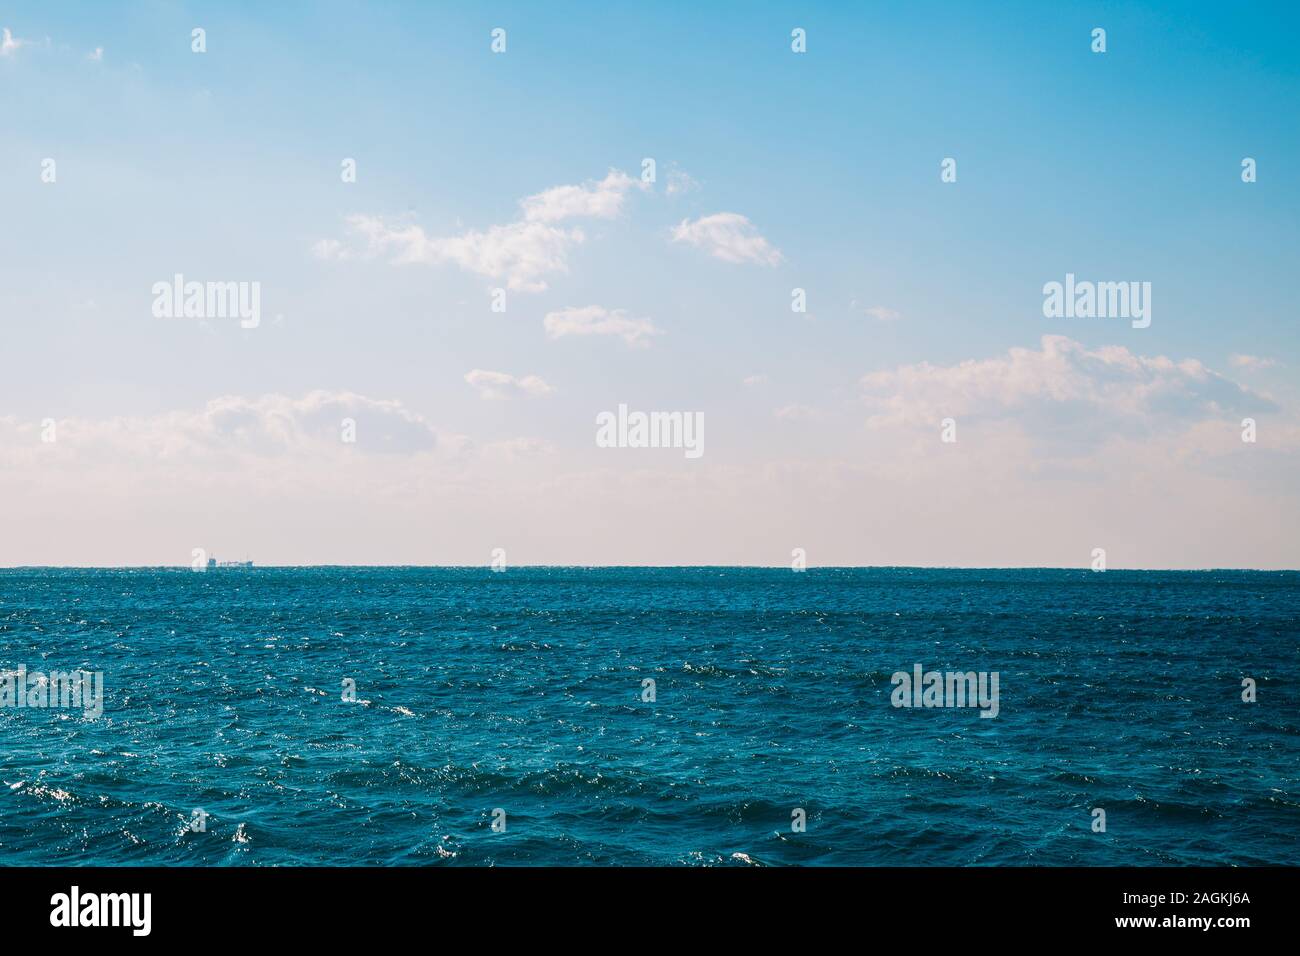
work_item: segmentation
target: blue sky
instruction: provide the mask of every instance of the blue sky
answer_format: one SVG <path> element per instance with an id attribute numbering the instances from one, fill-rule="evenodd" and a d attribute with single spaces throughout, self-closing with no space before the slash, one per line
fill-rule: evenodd
<path id="1" fill-rule="evenodd" d="M 1 307 L 7 371 L 0 389 L 0 422 L 8 421 L 14 518 L 40 513 L 0 553 L 0 563 L 111 561 L 121 539 L 85 526 L 111 511 L 142 537 L 127 562 L 180 563 L 192 543 L 286 561 L 474 562 L 512 535 L 527 562 L 781 563 L 796 545 L 833 563 L 1084 564 L 1095 539 L 1117 540 L 1120 566 L 1296 566 L 1295 453 L 1297 146 L 1297 10 L 1285 4 L 755 4 L 2 4 L 0 19 L 16 44 L 0 57 Z M 332 470 L 309 455 L 278 448 L 274 462 L 233 462 L 248 449 L 207 447 L 179 463 L 161 448 L 216 399 L 236 397 L 255 419 L 280 395 L 295 415 L 315 392 L 329 409 L 365 398 L 419 419 L 446 459 L 362 457 L 364 500 L 345 481 L 300 501 L 297 469 Z M 489 292 L 509 281 L 443 260 L 395 264 L 394 246 L 362 248 L 349 216 L 441 240 L 520 222 L 521 200 L 567 184 L 590 191 L 613 170 L 638 178 L 644 156 L 658 162 L 654 189 L 623 188 L 616 214 L 556 223 L 583 233 L 538 290 L 510 290 L 505 314 L 489 311 Z M 593 448 L 593 417 L 621 402 L 645 409 L 700 410 L 708 421 L 709 451 L 693 471 L 678 456 Z M 188 278 L 261 282 L 261 327 L 152 317 L 149 287 L 180 272 Z M 1065 276 L 1152 283 L 1153 324 L 1139 331 L 1116 319 L 1045 320 L 1041 286 Z M 678 226 L 722 213 L 743 216 L 773 258 L 735 262 L 673 237 Z M 545 315 L 592 305 L 651 322 L 659 334 L 635 348 L 616 335 L 548 336 Z M 1123 366 L 1108 349 L 1210 369 L 1214 387 L 1139 371 L 1098 410 L 1067 390 L 1101 392 Z M 174 488 L 269 467 L 256 502 L 207 491 L 208 516 L 178 497 L 161 517 L 148 512 Z M 1043 366 L 1074 376 L 1067 385 L 1033 381 L 1010 399 L 995 389 L 1012 349 L 1042 350 Z M 475 369 L 544 380 L 550 391 L 488 400 L 465 377 Z M 962 425 L 962 469 L 930 459 L 945 401 Z M 90 465 L 122 480 L 121 492 L 70 506 Z M 1116 435 L 1151 455 L 1143 508 L 1131 489 L 1134 449 L 1107 444 Z M 23 446 L 44 418 L 70 423 L 54 449 Z M 334 537 L 317 529 L 312 508 L 362 514 Z M 487 462 L 479 450 L 544 448 L 540 461 Z M 1237 447 L 1242 415 L 1269 422 L 1257 447 Z M 969 494 L 940 517 L 928 505 L 957 483 Z M 1208 537 L 1193 526 L 1226 503 L 1225 528 Z M 917 420 L 887 422 L 878 410 L 891 397 Z M 441 544 L 421 550 L 402 530 L 412 524 Z M 1067 336 L 1077 352 L 1048 351 L 1042 336 Z M 939 182 L 942 158 L 957 159 L 958 182 Z M 791 314 L 792 288 L 807 290 L 808 314 Z M 507 53 L 490 53 L 492 28 L 507 29 Z M 790 52 L 792 28 L 807 30 L 808 53 Z M 190 52 L 191 28 L 206 29 L 207 53 Z M 1107 52 L 1090 52 L 1090 31 L 1106 28 Z M 1240 181 L 1245 156 L 1258 160 L 1258 182 Z M 340 182 L 342 158 L 357 160 L 357 182 Z M 57 160 L 57 183 L 39 179 L 45 157 Z M 466 503 L 489 488 L 502 509 Z M 1211 448 L 1215 426 L 1236 443 Z M 322 240 L 348 256 L 319 256 Z"/>

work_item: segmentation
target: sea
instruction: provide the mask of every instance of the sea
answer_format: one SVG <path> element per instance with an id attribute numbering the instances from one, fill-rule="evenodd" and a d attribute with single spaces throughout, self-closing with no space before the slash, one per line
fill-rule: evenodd
<path id="1" fill-rule="evenodd" d="M 0 679 L 13 690 L 0 708 L 0 863 L 7 865 L 717 866 L 1300 865 L 1300 572 L 1211 571 L 684 568 L 213 568 L 0 570 Z M 932 706 L 901 690 L 903 674 L 997 674 L 996 714 L 940 687 Z M 41 682 L 72 671 L 100 675 L 100 708 L 42 705 Z"/>

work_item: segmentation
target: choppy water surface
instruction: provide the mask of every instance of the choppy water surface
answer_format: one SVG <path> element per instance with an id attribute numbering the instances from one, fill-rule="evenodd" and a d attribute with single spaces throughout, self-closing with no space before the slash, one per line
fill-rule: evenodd
<path id="1" fill-rule="evenodd" d="M 0 708 L 0 857 L 5 863 L 182 864 L 1300 864 L 1300 573 L 1034 571 L 682 569 L 311 569 L 232 570 L 0 570 L 0 671 L 101 670 L 106 690 L 102 717 L 61 709 Z M 999 672 L 999 716 L 982 720 L 977 709 L 902 709 L 891 706 L 891 674 L 920 663 L 927 669 Z M 1257 681 L 1258 703 L 1242 703 L 1242 677 Z M 1106 833 L 1091 832 L 1093 807 L 1106 809 Z M 807 832 L 791 832 L 793 809 L 806 810 Z M 207 811 L 206 832 L 188 829 L 195 809 Z M 491 831 L 495 808 L 505 810 L 506 832 Z M 356 701 L 342 700 L 344 679 L 356 680 Z M 655 701 L 642 700 L 644 679 L 655 680 Z"/>

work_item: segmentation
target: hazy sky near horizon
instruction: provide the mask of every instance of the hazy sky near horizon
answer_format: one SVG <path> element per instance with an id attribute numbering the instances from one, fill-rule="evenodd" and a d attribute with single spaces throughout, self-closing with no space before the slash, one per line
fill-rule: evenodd
<path id="1" fill-rule="evenodd" d="M 485 564 L 502 547 L 510 564 L 785 564 L 803 547 L 810 565 L 1087 566 L 1101 547 L 1111 568 L 1300 567 L 1300 341 L 1294 285 L 1300 248 L 1300 58 L 1295 5 L 1172 3 L 857 4 L 2 3 L 0 8 L 0 565 L 187 565 L 193 549 L 270 564 Z M 703 414 L 705 451 L 596 447 L 596 416 L 619 407 Z M 1045 318 L 1043 285 L 1081 280 L 1150 283 L 1150 327 L 1121 318 Z M 153 287 L 180 273 L 186 280 L 260 283 L 260 320 L 157 317 Z M 806 30 L 807 53 L 792 52 L 792 29 Z M 1106 52 L 1091 51 L 1093 28 L 1106 29 Z M 807 312 L 792 312 L 792 289 L 805 289 Z M 1257 421 L 1256 442 L 1242 442 L 1242 419 Z M 956 182 L 941 181 L 943 159 L 956 159 Z M 192 29 L 205 30 L 206 53 L 192 52 Z M 1256 160 L 1257 182 L 1242 182 L 1245 157 Z M 505 53 L 491 51 L 493 29 L 506 30 Z M 943 419 L 955 420 L 956 442 L 941 441 Z"/>

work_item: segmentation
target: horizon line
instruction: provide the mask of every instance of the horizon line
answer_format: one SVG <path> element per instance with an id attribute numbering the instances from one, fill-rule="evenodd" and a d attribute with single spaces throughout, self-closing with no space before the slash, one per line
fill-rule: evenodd
<path id="1" fill-rule="evenodd" d="M 1076 571 L 1097 574 L 1119 571 L 1142 573 L 1196 573 L 1217 572 L 1296 573 L 1300 568 L 1207 567 L 1187 568 L 1110 567 L 1098 572 L 1087 566 L 1011 565 L 858 565 L 836 564 L 811 565 L 797 571 L 786 564 L 577 564 L 551 563 L 510 565 L 497 572 L 489 564 L 397 564 L 375 563 L 353 564 L 254 564 L 250 567 L 222 566 L 194 568 L 189 564 L 170 565 L 158 564 L 84 565 L 69 564 L 0 565 L 0 571 L 81 570 L 171 570 L 201 573 L 220 571 L 332 569 L 475 570 L 483 570 L 501 573 L 511 570 L 545 569 L 596 570 L 787 570 L 797 573 L 818 570 L 1018 571 Z"/>

